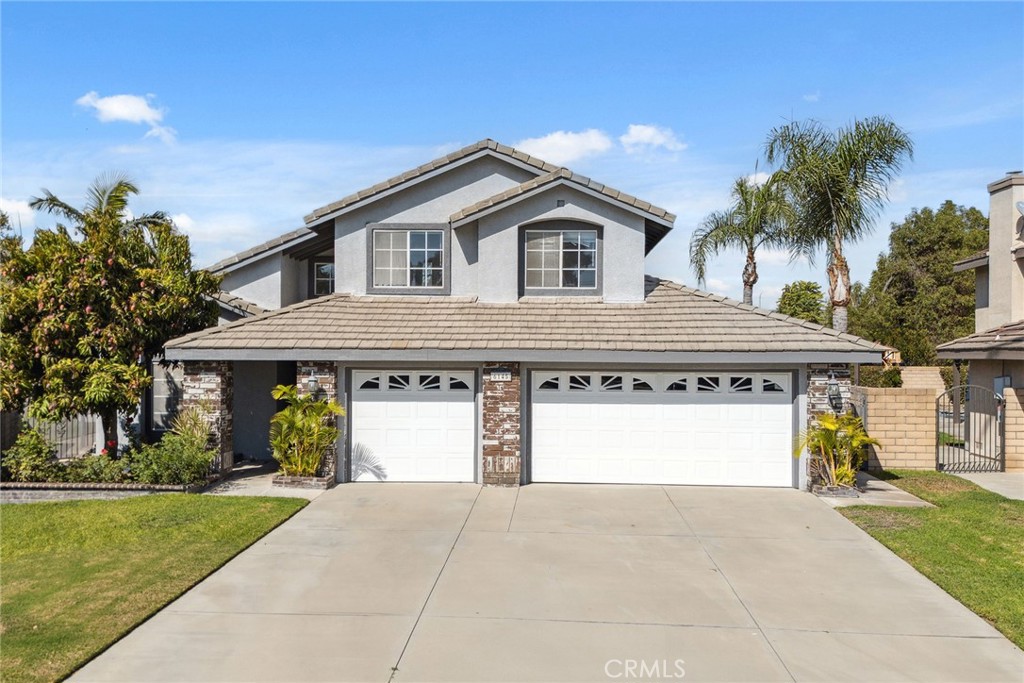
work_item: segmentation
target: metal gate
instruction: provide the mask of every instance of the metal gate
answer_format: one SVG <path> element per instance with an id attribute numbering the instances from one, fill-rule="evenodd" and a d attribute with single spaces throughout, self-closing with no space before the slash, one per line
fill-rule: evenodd
<path id="1" fill-rule="evenodd" d="M 936 400 L 936 470 L 950 472 L 986 472 L 1003 471 L 1005 466 L 1005 403 L 1003 397 L 984 387 L 971 385 L 964 387 L 954 387 L 941 394 Z"/>

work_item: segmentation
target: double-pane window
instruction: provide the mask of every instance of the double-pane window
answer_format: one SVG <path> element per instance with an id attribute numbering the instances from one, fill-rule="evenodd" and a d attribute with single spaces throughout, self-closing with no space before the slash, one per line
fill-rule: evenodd
<path id="1" fill-rule="evenodd" d="M 525 286 L 532 289 L 587 288 L 594 289 L 597 285 L 597 232 L 593 230 L 526 230 L 526 243 Z"/>
<path id="2" fill-rule="evenodd" d="M 373 282 L 375 287 L 440 288 L 444 286 L 444 233 L 440 230 L 375 230 L 374 234 L 374 255 Z"/>

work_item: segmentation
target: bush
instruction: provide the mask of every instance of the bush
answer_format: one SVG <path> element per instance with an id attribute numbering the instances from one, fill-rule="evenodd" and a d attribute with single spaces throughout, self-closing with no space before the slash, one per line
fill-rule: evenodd
<path id="1" fill-rule="evenodd" d="M 859 370 L 859 386 L 879 388 L 897 388 L 902 387 L 902 377 L 899 367 L 886 368 L 879 366 L 861 366 Z"/>
<path id="2" fill-rule="evenodd" d="M 11 481 L 32 482 L 59 481 L 61 467 L 56 458 L 55 450 L 38 430 L 26 427 L 21 432 L 12 447 L 3 454 L 2 463 L 4 468 L 9 474 Z"/>
<path id="3" fill-rule="evenodd" d="M 287 406 L 271 418 L 270 431 L 270 441 L 273 456 L 280 464 L 281 473 L 288 476 L 313 477 L 319 474 L 324 455 L 337 441 L 339 434 L 333 417 L 345 415 L 344 409 L 334 401 L 321 400 L 312 395 L 299 396 L 297 386 L 278 385 L 272 392 L 273 398 L 286 401 Z"/>
<path id="4" fill-rule="evenodd" d="M 125 459 L 117 459 L 105 454 L 91 454 L 86 456 L 63 462 L 59 474 L 61 481 L 81 483 L 123 483 L 131 481 L 131 473 Z"/>
<path id="5" fill-rule="evenodd" d="M 195 440 L 181 434 L 167 433 L 158 443 L 145 446 L 130 457 L 130 465 L 133 478 L 140 483 L 157 484 L 190 485 L 205 482 L 214 458 L 214 453 L 196 445 Z"/>

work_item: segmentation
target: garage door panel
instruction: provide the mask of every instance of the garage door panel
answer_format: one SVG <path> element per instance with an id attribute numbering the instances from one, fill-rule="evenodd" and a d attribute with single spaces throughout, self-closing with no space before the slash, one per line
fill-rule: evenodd
<path id="1" fill-rule="evenodd" d="M 471 373 L 435 371 L 370 372 L 358 371 L 353 374 L 353 391 L 351 417 L 351 439 L 354 451 L 368 449 L 383 468 L 386 481 L 473 481 L 475 477 L 476 441 L 476 404 Z"/>
<path id="2" fill-rule="evenodd" d="M 561 373 L 560 389 L 540 391 L 535 382 L 532 405 L 532 477 L 534 481 L 616 483 L 791 486 L 792 399 L 789 393 L 789 378 L 785 373 L 626 373 L 572 371 L 577 386 L 585 383 L 589 374 L 591 387 L 600 387 L 605 375 L 621 374 L 623 391 L 568 391 L 568 373 Z M 785 394 L 763 392 L 763 386 L 784 387 Z M 637 385 L 651 390 L 632 391 Z M 699 387 L 719 390 L 698 392 Z M 560 375 L 549 371 L 544 378 Z M 776 384 L 765 385 L 765 377 Z"/>

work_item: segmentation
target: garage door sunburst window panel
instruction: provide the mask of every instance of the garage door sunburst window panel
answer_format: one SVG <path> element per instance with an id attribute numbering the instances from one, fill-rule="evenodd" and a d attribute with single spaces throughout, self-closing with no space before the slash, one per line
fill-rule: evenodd
<path id="1" fill-rule="evenodd" d="M 432 288 L 442 288 L 444 284 L 444 233 L 440 230 L 375 230 L 373 234 L 374 254 L 373 282 L 375 287 Z"/>

